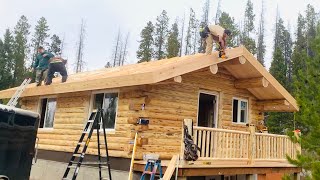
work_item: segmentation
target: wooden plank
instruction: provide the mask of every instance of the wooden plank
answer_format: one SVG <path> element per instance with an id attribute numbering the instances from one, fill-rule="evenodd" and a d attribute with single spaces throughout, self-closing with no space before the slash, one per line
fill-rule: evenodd
<path id="1" fill-rule="evenodd" d="M 235 87 L 240 89 L 257 88 L 264 87 L 268 87 L 269 83 L 264 77 L 260 77 L 258 78 L 243 79 L 239 79 L 234 82 Z"/>
<path id="2" fill-rule="evenodd" d="M 261 100 L 256 102 L 257 105 L 266 106 L 274 106 L 283 105 L 288 106 L 290 105 L 288 101 L 284 99 L 280 99 L 282 100 Z"/>
<path id="3" fill-rule="evenodd" d="M 244 174 L 263 174 L 274 173 L 275 171 L 281 173 L 288 173 L 288 174 L 296 172 L 301 172 L 301 168 L 293 167 L 287 167 L 269 168 L 249 167 L 229 168 L 231 167 L 219 168 L 209 168 L 203 167 L 205 168 L 184 168 L 182 174 L 186 176 L 208 176 L 221 175 L 221 174 L 225 175 Z"/>
<path id="4" fill-rule="evenodd" d="M 171 160 L 168 166 L 167 167 L 167 168 L 163 177 L 163 180 L 170 180 L 175 169 L 176 165 L 179 155 L 174 155 Z"/>
<path id="5" fill-rule="evenodd" d="M 202 136 L 202 144 L 201 153 L 201 157 L 205 157 L 205 152 L 206 148 L 205 150 L 206 146 L 206 134 L 208 132 L 204 130 Z"/>
<path id="6" fill-rule="evenodd" d="M 209 155 L 210 152 L 209 149 L 211 140 L 210 142 L 210 131 L 207 131 L 206 138 L 206 148 L 205 157 L 210 157 L 210 153 Z"/>
<path id="7" fill-rule="evenodd" d="M 132 180 L 133 178 L 133 168 L 135 156 L 136 151 L 137 147 L 137 145 L 138 133 L 135 134 L 134 145 L 132 155 L 130 166 L 129 175 L 128 180 Z"/>
<path id="8" fill-rule="evenodd" d="M 215 137 L 216 139 L 216 132 L 212 131 L 211 134 L 210 141 L 211 139 L 210 143 L 211 147 L 210 145 L 210 152 L 209 157 L 213 158 L 214 157 L 215 157 L 214 153 L 215 153 L 214 149 L 216 145 L 215 141 L 216 143 Z"/>

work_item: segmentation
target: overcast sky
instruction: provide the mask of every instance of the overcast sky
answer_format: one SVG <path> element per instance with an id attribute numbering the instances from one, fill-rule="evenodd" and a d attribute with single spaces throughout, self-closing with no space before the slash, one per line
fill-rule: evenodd
<path id="1" fill-rule="evenodd" d="M 128 32 L 130 33 L 129 44 L 129 54 L 127 59 L 127 63 L 133 63 L 137 62 L 136 53 L 138 46 L 139 37 L 140 32 L 149 20 L 155 22 L 156 17 L 165 9 L 168 13 L 171 24 L 179 17 L 182 18 L 184 14 L 188 17 L 190 8 L 194 9 L 198 18 L 202 16 L 202 7 L 205 0 L 0 0 L 0 37 L 2 38 L 6 28 L 14 29 L 13 28 L 21 15 L 26 15 L 32 27 L 32 33 L 37 21 L 42 16 L 47 19 L 50 30 L 50 34 L 58 34 L 61 38 L 65 37 L 65 52 L 64 56 L 69 59 L 69 63 L 68 67 L 71 72 L 75 58 L 77 37 L 79 33 L 79 29 L 82 17 L 86 23 L 86 34 L 84 56 L 84 61 L 86 62 L 87 70 L 99 69 L 105 65 L 107 60 L 111 58 L 113 44 L 119 28 L 124 35 Z M 268 69 L 271 61 L 272 44 L 274 33 L 274 26 L 277 4 L 279 8 L 280 15 L 284 20 L 286 24 L 290 24 L 292 35 L 295 31 L 298 12 L 304 13 L 308 3 L 314 5 L 318 13 L 320 9 L 320 4 L 319 0 L 265 0 L 266 22 L 265 26 L 266 30 L 265 35 L 267 43 L 266 65 Z M 242 20 L 245 8 L 246 0 L 222 0 L 221 6 L 221 10 L 227 12 L 234 17 L 237 23 Z M 254 11 L 256 14 L 256 25 L 259 21 L 259 15 L 261 8 L 261 0 L 251 0 L 254 4 Z M 211 0 L 210 21 L 214 20 L 218 0 Z"/>

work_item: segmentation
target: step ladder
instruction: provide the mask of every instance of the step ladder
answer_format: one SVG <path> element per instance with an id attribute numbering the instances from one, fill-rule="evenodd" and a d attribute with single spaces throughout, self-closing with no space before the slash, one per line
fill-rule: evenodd
<path id="1" fill-rule="evenodd" d="M 30 83 L 32 79 L 30 78 L 26 78 L 18 88 L 15 93 L 12 97 L 7 104 L 9 106 L 14 107 L 16 106 L 21 95 L 24 91 L 29 83 Z"/>
<path id="2" fill-rule="evenodd" d="M 162 179 L 162 173 L 161 160 L 153 159 L 148 159 L 144 170 L 140 179 L 140 180 L 144 180 L 146 175 L 149 174 L 150 176 L 150 180 L 154 180 L 154 179 L 156 175 L 157 169 L 159 169 L 159 179 Z M 150 167 L 150 172 L 149 170 Z"/>
<path id="3" fill-rule="evenodd" d="M 107 179 L 112 180 L 111 173 L 108 150 L 106 135 L 105 125 L 103 119 L 103 111 L 104 110 L 100 109 L 98 111 L 94 110 L 91 114 L 89 120 L 88 120 L 77 145 L 69 162 L 66 170 L 63 176 L 62 180 L 76 180 L 81 165 L 98 165 L 99 169 L 99 180 L 102 180 Z M 92 135 L 94 131 L 94 127 L 97 127 L 96 132 L 97 132 L 98 154 L 98 161 L 96 162 L 83 162 L 84 156 L 85 158 L 86 151 L 90 142 Z M 101 148 L 104 144 L 105 148 L 106 154 L 106 161 L 102 161 Z M 102 175 L 102 169 L 108 169 L 108 172 L 109 178 L 103 178 Z M 100 142 L 100 134 L 99 130 L 101 129 L 102 126 L 103 132 L 103 143 Z M 68 178 L 68 175 L 71 169 L 74 169 L 74 172 L 72 178 Z M 80 151 L 80 147 L 82 147 L 82 151 Z M 84 140 L 86 136 L 86 140 L 84 142 Z"/>

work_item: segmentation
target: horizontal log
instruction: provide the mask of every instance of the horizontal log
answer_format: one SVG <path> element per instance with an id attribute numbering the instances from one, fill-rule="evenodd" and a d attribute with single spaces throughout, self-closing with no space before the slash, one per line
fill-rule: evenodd
<path id="1" fill-rule="evenodd" d="M 40 149 L 47 150 L 57 151 L 68 152 L 72 152 L 74 151 L 74 147 L 62 146 L 53 145 L 49 145 L 39 144 L 38 148 Z M 127 158 L 131 157 L 129 153 L 124 151 L 110 150 L 108 152 L 110 157 L 120 157 Z M 98 151 L 97 149 L 89 148 L 88 149 L 86 153 L 86 154 L 97 155 L 98 155 Z M 105 151 L 102 151 L 101 153 L 104 157 L 105 155 Z"/>
<path id="2" fill-rule="evenodd" d="M 146 131 L 148 132 L 143 132 L 139 133 L 140 135 L 150 139 L 162 139 L 175 140 L 181 138 L 181 135 L 182 131 L 178 132 L 156 132 Z M 150 141 L 151 143 L 151 140 Z"/>
<path id="3" fill-rule="evenodd" d="M 39 139 L 46 139 L 59 140 L 63 140 L 78 141 L 80 138 L 81 134 L 79 135 L 67 135 L 53 134 L 55 135 L 49 134 L 38 134 Z M 117 143 L 128 144 L 126 143 L 130 142 L 131 138 L 123 137 L 109 137 L 107 134 L 107 141 L 111 143 Z M 95 134 L 91 137 L 91 141 L 96 142 L 97 140 L 97 136 Z"/>
<path id="4" fill-rule="evenodd" d="M 54 120 L 54 124 L 81 124 L 85 122 L 86 121 L 85 118 L 55 118 Z"/>
<path id="5" fill-rule="evenodd" d="M 159 159 L 163 160 L 167 160 L 171 159 L 173 155 L 177 154 L 177 152 L 155 152 L 157 151 L 151 152 L 143 152 L 137 151 L 135 155 L 135 160 L 139 159 L 143 159 L 143 155 L 146 154 L 157 154 L 161 155 L 159 157 Z"/>
<path id="6" fill-rule="evenodd" d="M 61 124 L 55 123 L 54 126 L 55 129 L 70 129 L 83 130 L 84 128 L 84 124 Z"/>
<path id="7" fill-rule="evenodd" d="M 148 138 L 141 137 L 137 139 L 137 145 L 140 146 L 147 145 L 148 143 Z"/>
<path id="8" fill-rule="evenodd" d="M 271 106 L 284 105 L 288 106 L 290 105 L 288 101 L 284 99 L 279 99 L 281 100 L 265 100 L 257 101 L 256 104 L 262 106 Z"/>
<path id="9" fill-rule="evenodd" d="M 56 113 L 84 113 L 86 109 L 85 107 L 69 107 L 65 108 L 57 108 Z"/>
<path id="10" fill-rule="evenodd" d="M 135 130 L 139 132 L 144 131 L 150 130 L 149 129 L 149 125 L 141 125 L 139 124 L 135 126 Z"/>
<path id="11" fill-rule="evenodd" d="M 242 56 L 240 56 L 240 57 L 229 60 L 221 63 L 219 65 L 223 66 L 234 65 L 241 65 L 246 63 L 246 59 Z"/>
<path id="12" fill-rule="evenodd" d="M 39 144 L 50 145 L 67 146 L 75 148 L 77 145 L 78 141 L 59 140 L 45 139 L 39 139 Z M 113 150 L 125 150 L 129 144 L 129 143 L 122 144 L 120 143 L 112 143 L 108 142 L 108 149 Z M 97 149 L 98 147 L 98 145 L 96 141 L 93 141 L 91 140 L 88 146 L 88 148 L 92 148 Z M 104 148 L 104 145 L 101 145 L 102 148 Z M 83 145 L 80 146 L 83 147 Z"/>
<path id="13" fill-rule="evenodd" d="M 180 150 L 180 146 L 168 146 L 160 145 L 162 146 L 156 145 L 144 145 L 141 147 L 137 147 L 137 151 L 141 151 L 146 152 L 146 151 L 157 152 L 178 152 L 179 154 Z"/>
<path id="14" fill-rule="evenodd" d="M 260 77 L 258 78 L 242 79 L 237 80 L 234 82 L 234 86 L 237 88 L 241 89 L 254 88 L 264 87 L 268 87 L 269 83 L 264 77 Z"/>

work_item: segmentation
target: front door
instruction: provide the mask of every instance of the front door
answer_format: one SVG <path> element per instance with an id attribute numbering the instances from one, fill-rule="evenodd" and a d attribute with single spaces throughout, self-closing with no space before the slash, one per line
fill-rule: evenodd
<path id="1" fill-rule="evenodd" d="M 198 114 L 198 126 L 207 127 L 217 128 L 217 95 L 206 93 L 201 93 L 203 92 L 199 93 L 199 97 Z"/>

